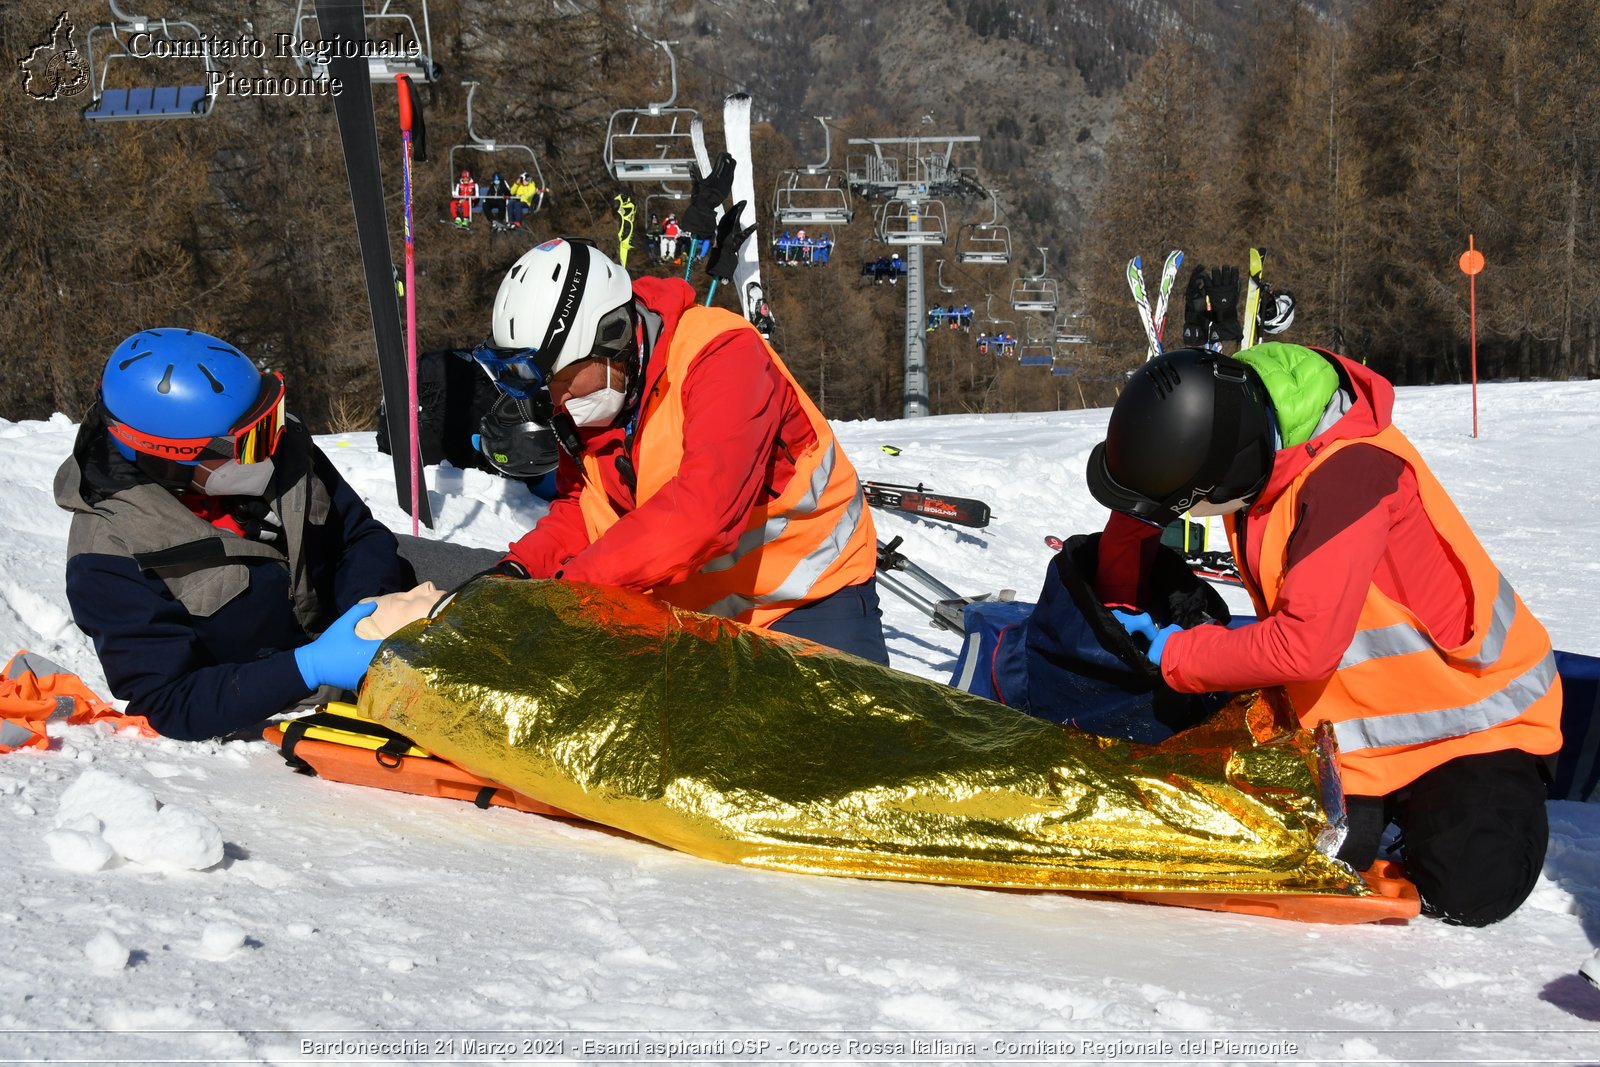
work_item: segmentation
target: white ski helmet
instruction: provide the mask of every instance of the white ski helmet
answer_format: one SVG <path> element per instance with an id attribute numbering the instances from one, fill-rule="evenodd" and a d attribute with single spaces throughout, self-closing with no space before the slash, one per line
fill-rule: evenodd
<path id="1" fill-rule="evenodd" d="M 492 339 L 498 349 L 528 350 L 545 381 L 570 364 L 592 357 L 621 358 L 633 342 L 631 279 L 624 269 L 588 242 L 556 238 L 527 251 L 514 263 L 500 285 L 492 309 Z"/>
<path id="2" fill-rule="evenodd" d="M 1259 318 L 1263 331 L 1269 334 L 1279 334 L 1290 328 L 1293 324 L 1295 312 L 1295 302 L 1292 294 L 1286 290 L 1278 290 L 1265 294 L 1260 307 Z"/>

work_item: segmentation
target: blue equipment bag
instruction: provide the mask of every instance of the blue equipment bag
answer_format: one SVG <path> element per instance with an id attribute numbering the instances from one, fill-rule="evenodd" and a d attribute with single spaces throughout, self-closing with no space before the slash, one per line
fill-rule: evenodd
<path id="1" fill-rule="evenodd" d="M 963 609 L 967 635 L 951 684 L 994 699 L 1032 715 L 1103 736 L 1154 744 L 1201 720 L 1225 702 L 1225 696 L 1180 694 L 1170 689 L 1136 643 L 1100 601 L 1093 587 L 1100 534 L 1072 536 L 1050 563 L 1037 604 L 977 603 Z M 1150 603 L 1140 605 L 1162 626 L 1175 621 L 1187 627 L 1209 623 L 1229 623 L 1230 612 L 1216 591 L 1192 573 L 1179 554 L 1166 547 L 1159 549 L 1150 579 Z"/>

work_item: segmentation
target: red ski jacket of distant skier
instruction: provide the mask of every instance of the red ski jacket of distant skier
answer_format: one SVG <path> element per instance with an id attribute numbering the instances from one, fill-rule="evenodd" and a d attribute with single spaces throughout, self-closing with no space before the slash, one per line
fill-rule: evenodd
<path id="1" fill-rule="evenodd" d="M 1235 630 L 1206 625 L 1171 636 L 1162 659 L 1162 674 L 1175 689 L 1198 693 L 1282 684 L 1306 727 L 1331 720 L 1340 745 L 1344 790 L 1355 795 L 1386 795 L 1456 756 L 1508 749 L 1544 755 L 1559 749 L 1560 688 L 1548 635 L 1497 568 L 1414 447 L 1392 424 L 1393 387 L 1373 371 L 1330 353 L 1315 353 L 1340 371 L 1344 413 L 1314 436 L 1277 452 L 1269 481 L 1258 501 L 1227 519 L 1230 542 L 1261 621 Z M 1266 378 L 1276 410 L 1290 378 Z"/>
<path id="2" fill-rule="evenodd" d="M 511 546 L 509 555 L 536 577 L 557 577 L 646 591 L 681 606 L 763 626 L 844 588 L 873 580 L 877 539 L 855 472 L 825 420 L 758 332 L 741 318 L 720 309 L 696 307 L 693 289 L 681 280 L 642 278 L 634 282 L 646 350 L 643 397 L 632 436 L 623 429 L 580 430 L 585 446 L 581 464 L 563 452 L 557 474 L 558 496 L 534 530 Z"/>

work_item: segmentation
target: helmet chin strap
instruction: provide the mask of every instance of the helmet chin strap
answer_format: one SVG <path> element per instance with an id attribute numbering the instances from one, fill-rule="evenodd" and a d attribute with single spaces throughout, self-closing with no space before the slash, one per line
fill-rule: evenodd
<path id="1" fill-rule="evenodd" d="M 584 454 L 585 448 L 574 421 L 563 409 L 551 415 L 550 426 L 561 448 L 575 459 Z"/>

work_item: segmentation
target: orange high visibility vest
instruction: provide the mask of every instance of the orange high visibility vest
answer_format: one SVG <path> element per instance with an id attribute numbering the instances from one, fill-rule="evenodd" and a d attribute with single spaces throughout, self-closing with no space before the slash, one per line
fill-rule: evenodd
<path id="1" fill-rule="evenodd" d="M 1283 586 L 1288 544 L 1299 512 L 1298 495 L 1309 474 L 1340 449 L 1357 443 L 1375 444 L 1405 461 L 1415 476 L 1424 510 L 1471 582 L 1472 628 L 1464 644 L 1441 647 L 1416 616 L 1373 586 L 1368 588 L 1354 636 L 1331 677 L 1283 686 L 1307 729 L 1330 720 L 1340 748 L 1344 790 L 1355 795 L 1386 795 L 1456 756 L 1510 749 L 1545 755 L 1560 747 L 1561 690 L 1549 636 L 1491 560 L 1454 504 L 1404 435 L 1391 425 L 1370 437 L 1333 442 L 1322 449 L 1272 505 L 1262 534 L 1258 590 L 1250 590 L 1261 614 L 1273 611 Z M 1236 557 L 1244 561 L 1236 515 L 1225 524 Z"/>
<path id="2" fill-rule="evenodd" d="M 144 717 L 123 715 L 83 684 L 79 678 L 45 657 L 24 650 L 15 654 L 0 672 L 0 754 L 23 748 L 48 748 L 47 723 L 58 719 L 77 724 L 108 720 L 118 727 L 135 726 L 146 737 L 158 736 Z"/>
<path id="3" fill-rule="evenodd" d="M 754 506 L 738 541 L 730 551 L 705 563 L 693 573 L 647 592 L 675 605 L 760 626 L 768 626 L 794 609 L 813 603 L 841 589 L 873 580 L 876 569 L 876 534 L 856 472 L 838 444 L 828 424 L 771 346 L 762 341 L 768 357 L 794 392 L 816 438 L 810 449 L 795 457 L 795 471 L 779 497 Z M 681 388 L 694 361 L 718 337 L 737 328 L 756 333 L 743 318 L 723 309 L 696 306 L 686 309 L 666 343 L 664 370 L 639 415 L 636 502 L 641 506 L 674 477 L 683 459 L 685 415 Z M 597 459 L 583 456 L 584 485 L 578 498 L 591 544 L 620 518 L 604 490 Z M 753 462 L 755 457 L 730 457 L 731 462 Z"/>

